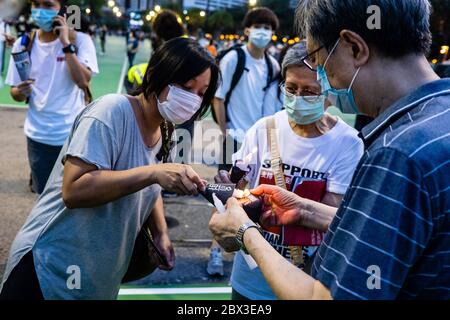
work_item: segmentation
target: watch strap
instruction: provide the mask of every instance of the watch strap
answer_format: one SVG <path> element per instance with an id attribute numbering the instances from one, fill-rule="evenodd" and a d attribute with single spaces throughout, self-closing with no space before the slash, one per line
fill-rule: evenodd
<path id="1" fill-rule="evenodd" d="M 256 224 L 252 221 L 249 221 L 241 226 L 238 231 L 236 237 L 236 239 L 239 245 L 241 250 L 245 253 L 248 254 L 248 252 L 245 246 L 244 241 L 244 235 L 246 231 L 252 228 L 256 228 L 261 234 L 263 234 L 261 228 Z"/>

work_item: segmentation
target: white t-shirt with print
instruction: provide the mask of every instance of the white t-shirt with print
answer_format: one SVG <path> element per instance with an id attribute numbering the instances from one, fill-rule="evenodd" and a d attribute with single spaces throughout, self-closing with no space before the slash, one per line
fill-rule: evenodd
<path id="1" fill-rule="evenodd" d="M 282 161 L 286 185 L 289 190 L 305 198 L 320 202 L 327 192 L 344 195 L 350 183 L 355 169 L 364 152 L 363 141 L 357 136 L 357 131 L 338 118 L 337 124 L 327 133 L 317 138 L 307 138 L 301 137 L 294 132 L 289 123 L 286 111 L 281 111 L 275 115 L 278 137 L 278 145 Z M 250 180 L 250 187 L 254 188 L 261 184 L 270 184 L 275 185 L 274 173 L 270 164 L 271 155 L 267 140 L 266 119 L 261 119 L 248 132 L 241 148 L 233 157 L 233 162 L 248 159 L 248 154 L 253 154 L 251 163 L 252 170 L 248 176 Z M 239 252 L 235 258 L 231 280 L 232 287 L 242 295 L 251 299 L 272 299 L 276 298 L 259 269 L 250 270 L 242 256 Z M 286 235 L 284 228 L 272 228 L 263 226 L 265 239 L 281 254 L 287 259 L 291 258 L 289 246 L 284 243 Z M 313 255 L 319 244 L 303 247 L 303 255 L 306 260 Z M 316 235 L 319 239 L 321 235 Z"/>
<path id="2" fill-rule="evenodd" d="M 242 142 L 246 131 L 255 124 L 258 120 L 267 115 L 264 111 L 264 101 L 266 93 L 264 89 L 267 85 L 267 79 L 269 70 L 265 58 L 257 59 L 253 58 L 249 52 L 247 46 L 242 46 L 246 56 L 245 71 L 232 94 L 228 106 L 228 114 L 229 118 L 228 129 L 231 129 L 230 134 L 237 141 Z M 220 68 L 222 75 L 222 81 L 216 93 L 216 98 L 224 100 L 231 86 L 232 79 L 238 62 L 238 53 L 233 49 L 220 60 Z M 278 75 L 280 68 L 278 63 L 274 58 L 270 56 L 274 70 L 273 75 L 274 79 Z"/>
<path id="3" fill-rule="evenodd" d="M 62 50 L 63 46 L 59 39 L 46 43 L 41 42 L 36 34 L 31 53 L 31 67 L 30 78 L 36 81 L 32 86 L 33 91 L 29 101 L 29 107 L 24 127 L 25 135 L 35 141 L 54 146 L 62 146 L 68 136 L 75 118 L 84 107 L 84 92 L 76 85 L 71 76 Z M 77 31 L 76 44 L 78 51 L 77 56 L 80 63 L 89 68 L 94 75 L 99 73 L 95 47 L 90 36 Z M 21 81 L 13 60 L 11 58 L 5 83 L 16 87 Z M 21 45 L 20 37 L 13 46 L 12 52 L 20 52 L 24 49 Z"/>

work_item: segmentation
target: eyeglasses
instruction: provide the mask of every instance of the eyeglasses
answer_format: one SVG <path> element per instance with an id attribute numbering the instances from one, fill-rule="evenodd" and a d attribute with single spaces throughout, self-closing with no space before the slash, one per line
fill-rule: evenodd
<path id="1" fill-rule="evenodd" d="M 326 47 L 326 44 L 324 44 L 317 49 L 303 57 L 304 58 L 301 58 L 302 63 L 308 67 L 311 70 L 315 72 L 317 71 L 317 68 L 315 66 L 315 64 L 310 61 L 311 57 L 315 54 L 321 50 L 325 47 Z"/>
<path id="2" fill-rule="evenodd" d="M 298 93 L 297 95 L 297 90 L 288 87 L 287 88 L 285 83 L 281 83 L 283 84 L 280 84 L 280 89 L 287 99 L 291 100 L 295 100 L 299 96 L 309 103 L 315 103 L 319 101 L 322 95 L 308 90 L 302 90 L 299 95 Z"/>

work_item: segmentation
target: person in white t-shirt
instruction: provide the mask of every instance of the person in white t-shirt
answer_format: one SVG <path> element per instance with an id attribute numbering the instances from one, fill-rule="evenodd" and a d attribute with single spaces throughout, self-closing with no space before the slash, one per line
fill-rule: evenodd
<path id="1" fill-rule="evenodd" d="M 85 105 L 85 93 L 92 75 L 99 72 L 97 62 L 95 47 L 90 37 L 83 33 L 69 30 L 65 17 L 57 15 L 64 1 L 60 0 L 41 0 L 32 2 L 32 18 L 39 27 L 34 36 L 24 35 L 15 42 L 12 52 L 19 52 L 25 50 L 30 50 L 31 70 L 29 79 L 22 82 L 12 58 L 10 62 L 7 76 L 5 82 L 11 86 L 11 96 L 18 102 L 28 101 L 29 107 L 24 127 L 24 131 L 27 138 L 28 156 L 31 169 L 32 185 L 32 190 L 38 194 L 42 193 L 51 171 L 76 117 Z"/>
<path id="2" fill-rule="evenodd" d="M 213 112 L 224 137 L 222 149 L 222 160 L 219 166 L 219 170 L 231 170 L 231 155 L 237 151 L 244 138 L 245 132 L 263 117 L 274 113 L 273 108 L 265 108 L 265 100 L 273 80 L 278 76 L 280 67 L 276 59 L 267 53 L 267 48 L 272 39 L 273 34 L 279 28 L 279 21 L 274 12 L 267 8 L 262 7 L 250 10 L 244 19 L 245 34 L 250 39 L 246 45 L 232 47 L 221 59 L 219 56 L 222 81 L 216 93 Z M 220 247 L 213 241 L 210 258 L 207 267 L 207 273 L 212 276 L 223 276 L 223 262 Z M 234 76 L 239 80 L 234 86 L 233 80 Z"/>
<path id="3" fill-rule="evenodd" d="M 352 178 L 355 169 L 364 151 L 363 143 L 357 135 L 357 131 L 338 118 L 331 115 L 325 111 L 328 101 L 321 94 L 321 88 L 316 79 L 316 73 L 309 70 L 302 62 L 302 58 L 307 54 L 305 42 L 301 42 L 289 49 L 283 61 L 282 72 L 285 81 L 282 85 L 282 92 L 285 110 L 279 112 L 272 117 L 261 119 L 247 132 L 242 147 L 233 157 L 233 163 L 250 162 L 251 171 L 247 175 L 250 189 L 262 184 L 276 185 L 276 175 L 283 179 L 285 188 L 303 197 L 335 208 L 339 206 Z M 307 268 L 323 238 L 324 230 L 314 230 L 296 226 L 273 227 L 269 217 L 260 220 L 265 239 L 283 256 L 302 269 Z M 233 298 L 237 300 L 246 299 L 270 300 L 276 298 L 258 267 L 252 270 L 241 253 L 236 253 L 231 279 Z M 275 128 L 276 146 L 269 145 L 267 128 Z M 222 170 L 215 181 L 230 182 L 230 174 Z M 277 153 L 272 152 L 277 149 L 282 161 L 278 171 L 272 161 Z M 274 119 L 274 125 L 270 125 L 270 119 Z M 323 216 L 333 216 L 324 212 Z"/>

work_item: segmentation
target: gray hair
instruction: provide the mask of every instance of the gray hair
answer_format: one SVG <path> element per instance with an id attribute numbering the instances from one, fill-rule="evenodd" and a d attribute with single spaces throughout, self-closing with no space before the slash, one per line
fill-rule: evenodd
<path id="1" fill-rule="evenodd" d="M 431 43 L 430 21 L 431 7 L 429 0 L 300 0 L 296 12 L 296 23 L 299 33 L 312 39 L 330 50 L 339 37 L 341 31 L 345 29 L 358 33 L 369 45 L 373 45 L 381 54 L 390 57 L 400 57 L 407 54 L 416 53 L 429 54 Z M 381 24 L 379 28 L 372 29 L 368 27 L 368 19 L 372 16 L 368 12 L 368 8 L 374 5 L 380 9 Z"/>
<path id="2" fill-rule="evenodd" d="M 295 66 L 305 66 L 301 60 L 303 58 L 307 55 L 307 50 L 306 41 L 300 41 L 302 42 L 296 44 L 290 48 L 288 49 L 282 63 L 282 74 L 283 78 L 285 78 L 287 69 L 290 67 Z"/>

